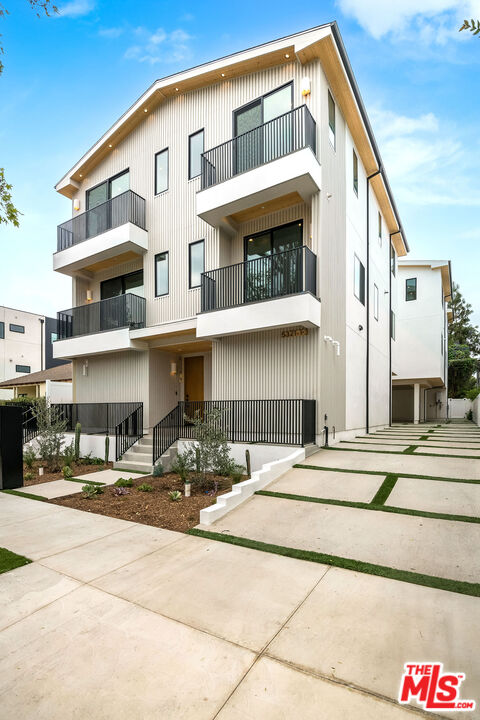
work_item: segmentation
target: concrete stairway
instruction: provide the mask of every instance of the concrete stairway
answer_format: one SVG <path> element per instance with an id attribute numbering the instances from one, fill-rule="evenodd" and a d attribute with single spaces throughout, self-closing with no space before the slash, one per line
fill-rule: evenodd
<path id="1" fill-rule="evenodd" d="M 114 469 L 130 471 L 143 472 L 149 474 L 153 473 L 153 464 L 152 460 L 153 452 L 153 439 L 152 435 L 145 435 L 125 453 L 121 459 L 114 464 Z M 165 472 L 169 470 L 177 454 L 177 445 L 175 442 L 159 459 Z"/>

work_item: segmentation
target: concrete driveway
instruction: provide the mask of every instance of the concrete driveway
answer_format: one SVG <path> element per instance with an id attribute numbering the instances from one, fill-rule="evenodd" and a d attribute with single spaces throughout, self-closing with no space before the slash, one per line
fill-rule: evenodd
<path id="1" fill-rule="evenodd" d="M 424 711 L 398 705 L 397 698 L 404 662 L 441 661 L 448 670 L 467 673 L 461 697 L 480 701 L 480 598 L 234 545 L 207 538 L 190 536 L 0 493 L 0 545 L 35 561 L 0 576 L 0 717 L 5 719 L 126 718 L 132 719 L 307 720 L 400 720 L 421 715 Z M 258 495 L 207 529 L 282 544 L 367 557 L 371 563 L 393 563 L 462 582 L 478 582 L 478 524 L 269 496 Z M 401 470 L 402 455 L 325 449 L 306 461 L 318 468 L 336 460 L 336 469 L 318 470 L 295 468 L 271 485 L 267 491 L 365 504 L 370 503 L 390 471 L 381 463 L 399 458 Z M 457 515 L 477 499 L 478 483 L 416 479 L 423 492 L 417 493 L 411 477 L 398 477 L 387 501 L 397 507 L 454 507 Z M 377 457 L 378 476 L 362 472 L 365 458 Z M 355 472 L 338 472 L 347 456 L 356 456 Z M 418 457 L 435 463 L 440 476 L 444 458 Z M 446 717 L 480 717 L 477 713 L 445 713 Z M 480 461 L 468 458 L 473 476 Z M 447 559 L 438 559 L 447 547 Z"/>

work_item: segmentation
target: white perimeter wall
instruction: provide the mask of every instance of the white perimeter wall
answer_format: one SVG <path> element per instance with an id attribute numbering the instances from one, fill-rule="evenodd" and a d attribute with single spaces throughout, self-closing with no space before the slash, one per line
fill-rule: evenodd
<path id="1" fill-rule="evenodd" d="M 465 418 L 467 413 L 472 408 L 473 402 L 467 398 L 448 398 L 449 415 L 450 419 L 458 419 Z"/>

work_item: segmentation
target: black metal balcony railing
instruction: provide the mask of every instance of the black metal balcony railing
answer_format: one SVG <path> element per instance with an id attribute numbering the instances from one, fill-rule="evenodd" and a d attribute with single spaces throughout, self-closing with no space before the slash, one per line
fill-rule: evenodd
<path id="1" fill-rule="evenodd" d="M 146 226 L 145 219 L 145 199 L 129 190 L 63 223 L 57 227 L 57 251 L 63 250 L 100 234 L 129 222 L 145 230 Z"/>
<path id="2" fill-rule="evenodd" d="M 201 277 L 201 312 L 237 307 L 249 303 L 305 292 L 310 292 L 316 296 L 316 256 L 306 245 L 294 249 L 228 266 L 203 273 Z"/>
<path id="3" fill-rule="evenodd" d="M 205 189 L 229 179 L 239 174 L 255 168 L 293 152 L 309 147 L 316 154 L 316 123 L 306 105 L 302 105 L 220 145 L 203 153 L 201 161 L 201 190 Z"/>
<path id="4" fill-rule="evenodd" d="M 280 444 L 298 446 L 304 446 L 315 442 L 316 425 L 315 420 L 316 400 L 291 399 L 273 400 L 226 400 L 181 402 L 153 428 L 153 463 L 179 438 L 194 438 L 194 426 L 185 417 L 192 418 L 199 414 L 203 416 L 214 409 L 221 410 L 220 426 L 230 442 Z"/>
<path id="5" fill-rule="evenodd" d="M 131 293 L 122 295 L 62 311 L 57 313 L 57 332 L 59 340 L 111 330 L 123 328 L 137 329 L 145 327 L 146 317 L 146 303 L 144 298 Z"/>

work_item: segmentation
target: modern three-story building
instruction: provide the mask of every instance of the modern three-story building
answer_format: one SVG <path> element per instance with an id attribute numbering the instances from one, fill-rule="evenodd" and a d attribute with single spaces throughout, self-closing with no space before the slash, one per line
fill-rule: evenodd
<path id="1" fill-rule="evenodd" d="M 54 269 L 72 277 L 72 308 L 59 312 L 59 338 L 54 347 L 55 357 L 73 359 L 74 399 L 78 403 L 142 402 L 144 429 L 151 429 L 181 401 L 258 401 L 268 425 L 283 406 L 265 402 L 277 400 L 310 401 L 300 407 L 300 423 L 313 423 L 313 439 L 321 443 L 325 426 L 336 439 L 389 424 L 391 403 L 392 317 L 396 310 L 396 259 L 407 254 L 408 247 L 382 161 L 337 25 L 333 23 L 302 32 L 157 80 L 80 159 L 57 184 L 56 190 L 72 201 L 71 218 L 58 227 Z"/>

